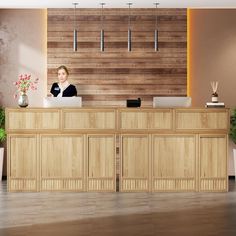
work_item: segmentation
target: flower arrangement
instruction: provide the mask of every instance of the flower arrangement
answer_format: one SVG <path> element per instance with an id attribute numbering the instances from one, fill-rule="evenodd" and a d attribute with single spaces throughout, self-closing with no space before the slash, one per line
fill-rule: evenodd
<path id="1" fill-rule="evenodd" d="M 32 80 L 31 75 L 26 75 L 28 74 L 22 75 L 22 74 L 18 77 L 18 81 L 14 82 L 13 84 L 16 86 L 17 90 L 15 94 L 14 93 L 14 98 L 17 98 L 18 91 L 19 92 L 23 94 L 25 94 L 29 89 L 36 90 L 37 90 L 37 84 L 39 79 L 37 78 L 34 80 Z"/>

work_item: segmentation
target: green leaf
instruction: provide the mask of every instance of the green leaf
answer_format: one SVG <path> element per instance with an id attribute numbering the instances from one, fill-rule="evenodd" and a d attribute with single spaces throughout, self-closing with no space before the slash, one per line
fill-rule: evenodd
<path id="1" fill-rule="evenodd" d="M 236 144 L 236 107 L 233 111 L 233 112 L 230 118 L 230 131 L 229 135 L 233 142 Z"/>

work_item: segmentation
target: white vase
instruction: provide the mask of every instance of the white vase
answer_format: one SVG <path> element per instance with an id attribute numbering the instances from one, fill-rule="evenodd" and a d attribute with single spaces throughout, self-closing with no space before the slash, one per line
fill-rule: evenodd
<path id="1" fill-rule="evenodd" d="M 2 176 L 3 164 L 4 152 L 4 148 L 0 148 L 0 181 L 2 181 Z"/>
<path id="2" fill-rule="evenodd" d="M 18 105 L 21 107 L 27 107 L 29 103 L 27 94 L 25 93 L 21 93 L 18 100 Z"/>
<path id="3" fill-rule="evenodd" d="M 235 178 L 235 182 L 236 180 L 236 149 L 233 149 L 233 153 L 234 155 L 233 156 L 234 160 L 234 164 Z"/>

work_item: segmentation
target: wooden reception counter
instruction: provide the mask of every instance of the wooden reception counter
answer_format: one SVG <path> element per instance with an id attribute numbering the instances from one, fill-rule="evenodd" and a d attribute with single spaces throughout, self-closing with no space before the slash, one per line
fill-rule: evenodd
<path id="1" fill-rule="evenodd" d="M 194 108 L 182 109 L 127 108 L 24 108 L 7 108 L 6 113 L 6 125 L 8 137 L 8 191 L 116 191 L 116 176 L 119 181 L 119 191 L 125 192 L 140 191 L 224 191 L 228 191 L 227 160 L 229 117 L 229 109 L 198 109 Z"/>

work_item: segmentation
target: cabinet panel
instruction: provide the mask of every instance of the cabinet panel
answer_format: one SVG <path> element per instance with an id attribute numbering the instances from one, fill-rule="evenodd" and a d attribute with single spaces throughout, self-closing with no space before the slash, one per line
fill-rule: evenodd
<path id="1" fill-rule="evenodd" d="M 229 119 L 228 118 L 228 111 L 226 110 L 219 110 L 215 111 L 209 110 L 204 110 L 200 109 L 202 110 L 176 110 L 176 129 L 183 130 L 225 130 L 225 132 L 228 128 Z"/>
<path id="2" fill-rule="evenodd" d="M 82 135 L 71 136 L 43 135 L 41 138 L 41 189 L 43 190 L 58 191 L 56 190 L 71 191 L 81 191 L 85 189 L 84 166 L 84 161 L 85 157 L 84 150 L 84 136 Z"/>
<path id="3" fill-rule="evenodd" d="M 11 111 L 11 109 L 8 113 L 8 127 L 7 127 L 10 131 L 17 130 L 21 131 L 26 130 L 55 130 L 60 128 L 60 114 L 58 110 L 40 111 L 36 110 L 26 111 Z"/>
<path id="4" fill-rule="evenodd" d="M 138 110 L 131 110 L 125 109 L 127 110 L 121 110 L 120 113 L 120 128 L 123 130 L 135 130 L 150 129 L 148 130 L 155 129 L 165 130 L 168 129 L 172 129 L 172 112 L 170 109 L 162 110 L 154 111 L 156 110 L 144 110 L 146 109 Z"/>
<path id="5" fill-rule="evenodd" d="M 116 191 L 115 178 L 115 135 L 88 135 L 88 190 L 93 191 Z"/>
<path id="6" fill-rule="evenodd" d="M 10 135 L 8 139 L 9 140 L 8 147 L 9 152 L 8 155 L 8 187 L 9 191 L 37 191 L 37 152 L 37 140 L 35 135 Z"/>
<path id="7" fill-rule="evenodd" d="M 98 129 L 115 129 L 116 127 L 116 114 L 115 110 L 110 109 L 104 110 L 89 109 L 71 110 L 65 109 L 63 113 L 63 128 L 66 130 L 77 130 Z"/>
<path id="8" fill-rule="evenodd" d="M 167 110 L 165 111 L 152 112 L 151 115 L 151 119 L 149 127 L 149 129 L 172 129 L 172 121 L 173 117 L 172 112 L 171 110 Z"/>
<path id="9" fill-rule="evenodd" d="M 122 160 L 121 165 L 121 191 L 149 191 L 149 140 L 148 135 L 121 135 L 121 156 Z"/>
<path id="10" fill-rule="evenodd" d="M 227 135 L 205 136 L 200 135 L 200 190 L 205 191 L 226 191 L 227 189 Z"/>
<path id="11" fill-rule="evenodd" d="M 196 184 L 196 145 L 195 136 L 177 135 L 153 135 L 153 143 L 152 174 L 152 185 L 153 191 L 194 191 Z"/>

